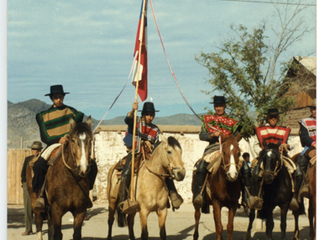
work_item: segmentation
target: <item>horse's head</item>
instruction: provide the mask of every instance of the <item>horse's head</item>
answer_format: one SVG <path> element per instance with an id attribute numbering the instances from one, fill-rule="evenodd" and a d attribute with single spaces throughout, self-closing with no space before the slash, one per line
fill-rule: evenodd
<path id="1" fill-rule="evenodd" d="M 225 141 L 223 144 L 222 148 L 223 154 L 223 167 L 226 172 L 227 178 L 227 180 L 232 182 L 236 180 L 237 179 L 239 174 L 238 172 L 240 168 L 239 163 L 240 152 L 239 143 L 238 143 L 241 137 L 240 132 L 237 136 L 237 137 L 233 136 L 229 136 Z"/>
<path id="2" fill-rule="evenodd" d="M 168 139 L 164 139 L 157 149 L 156 149 L 159 155 L 160 153 L 160 157 L 162 164 L 162 166 L 168 170 L 170 175 L 175 179 L 178 181 L 182 181 L 184 179 L 186 171 L 185 172 L 184 164 L 182 160 L 182 151 L 181 147 L 179 143 L 175 138 L 170 136 Z"/>
<path id="3" fill-rule="evenodd" d="M 281 140 L 279 140 L 278 144 L 271 143 L 267 144 L 264 140 L 263 143 L 264 149 L 261 151 L 260 156 L 262 161 L 262 165 L 261 167 L 263 171 L 262 177 L 263 177 L 265 183 L 267 184 L 271 184 L 273 180 L 277 175 L 277 174 L 281 168 L 282 164 L 281 155 L 280 157 L 279 147 L 281 143 Z"/>
<path id="4" fill-rule="evenodd" d="M 69 143 L 71 155 L 73 161 L 76 168 L 76 172 L 80 177 L 85 177 L 90 169 L 89 166 L 92 148 L 92 139 L 91 120 L 91 116 L 89 116 L 86 123 L 77 123 L 70 117 L 70 139 Z"/>

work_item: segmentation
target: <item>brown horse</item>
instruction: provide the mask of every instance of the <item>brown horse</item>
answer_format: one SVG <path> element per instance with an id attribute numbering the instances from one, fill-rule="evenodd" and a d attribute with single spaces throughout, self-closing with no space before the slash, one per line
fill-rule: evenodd
<path id="1" fill-rule="evenodd" d="M 307 172 L 307 180 L 309 187 L 310 191 L 309 196 L 309 207 L 308 211 L 309 227 L 309 235 L 312 239 L 316 239 L 316 162 L 313 164 L 309 164 Z M 299 226 L 298 222 L 299 218 L 299 214 L 296 212 L 294 212 L 295 222 L 295 239 L 299 240 Z M 309 156 L 311 159 L 316 156 L 316 151 L 315 149 L 311 151 L 310 150 Z M 292 159 L 296 164 L 297 162 L 298 156 L 302 153 L 297 153 L 299 154 L 294 155 Z M 303 201 L 303 198 L 301 198 L 301 201 Z"/>
<path id="2" fill-rule="evenodd" d="M 209 198 L 213 207 L 214 219 L 215 223 L 216 235 L 216 240 L 221 240 L 222 236 L 223 228 L 221 220 L 221 208 L 225 206 L 229 209 L 228 223 L 227 227 L 228 235 L 228 239 L 231 240 L 233 237 L 233 226 L 234 216 L 238 206 L 238 200 L 240 196 L 241 185 L 240 178 L 238 178 L 240 168 L 239 163 L 240 150 L 238 142 L 239 142 L 241 136 L 238 133 L 237 137 L 233 136 L 228 137 L 225 141 L 222 146 L 222 160 L 219 168 L 215 174 L 208 174 L 207 185 L 207 198 Z M 201 214 L 201 209 L 195 207 L 195 228 L 193 238 L 197 240 L 199 236 L 198 230 L 199 222 Z"/>
<path id="3" fill-rule="evenodd" d="M 90 162 L 92 142 L 91 117 L 88 117 L 87 123 L 77 123 L 72 119 L 70 119 L 70 129 L 69 142 L 66 148 L 62 147 L 62 151 L 55 160 L 52 166 L 49 167 L 46 177 L 46 197 L 48 208 L 47 215 L 48 213 L 49 236 L 49 240 L 53 239 L 55 240 L 62 239 L 61 224 L 62 218 L 65 213 L 69 211 L 74 215 L 74 222 L 73 226 L 74 230 L 73 239 L 77 240 L 81 239 L 81 227 L 88 207 L 93 207 L 89 195 L 89 181 L 87 175 L 90 168 L 89 164 Z M 43 216 L 36 213 L 36 222 L 38 235 L 38 239 L 42 239 L 41 233 Z M 28 189 L 30 194 L 32 194 L 32 205 L 34 206 L 36 194 L 32 192 L 31 179 L 29 179 Z M 29 166 L 29 174 L 31 173 L 31 169 Z"/>
<path id="4" fill-rule="evenodd" d="M 154 150 L 149 160 L 144 161 L 137 174 L 136 185 L 136 200 L 139 204 L 140 208 L 141 238 L 143 240 L 148 239 L 147 218 L 150 212 L 156 212 L 158 216 L 158 220 L 160 229 L 160 236 L 162 240 L 166 239 L 165 221 L 167 213 L 168 190 L 165 181 L 165 177 L 171 177 L 181 182 L 184 178 L 185 174 L 184 164 L 182 160 L 182 151 L 179 142 L 173 137 L 169 137 L 168 139 L 164 139 Z M 108 179 L 108 185 L 107 190 L 109 205 L 109 209 L 108 224 L 109 228 L 108 235 L 108 240 L 112 240 L 112 227 L 114 219 L 114 215 L 117 210 L 118 198 L 119 181 L 117 177 L 117 171 L 114 171 L 115 165 L 109 170 Z M 129 231 L 129 237 L 131 240 L 135 239 L 133 228 L 135 213 L 127 216 Z"/>

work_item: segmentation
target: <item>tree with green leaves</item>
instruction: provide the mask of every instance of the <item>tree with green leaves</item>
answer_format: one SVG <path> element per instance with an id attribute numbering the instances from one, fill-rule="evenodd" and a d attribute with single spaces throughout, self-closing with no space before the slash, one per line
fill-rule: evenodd
<path id="1" fill-rule="evenodd" d="M 254 127 L 258 124 L 262 124 L 265 117 L 262 115 L 271 107 L 277 107 L 280 111 L 285 112 L 290 108 L 294 106 L 294 100 L 292 95 L 285 94 L 291 84 L 290 80 L 284 76 L 290 66 L 289 62 L 283 62 L 279 63 L 279 57 L 286 51 L 289 46 L 298 41 L 308 32 L 312 30 L 305 24 L 304 20 L 300 15 L 305 8 L 299 5 L 293 7 L 288 4 L 283 7 L 276 6 L 276 14 L 279 20 L 279 29 L 270 27 L 276 37 L 276 41 L 269 43 L 266 33 L 266 23 L 264 22 L 258 27 L 253 29 L 251 33 L 246 27 L 241 25 L 237 27 L 231 25 L 231 29 L 235 36 L 224 41 L 221 46 L 218 46 L 218 52 L 208 53 L 202 52 L 196 59 L 200 64 L 208 69 L 209 73 L 209 78 L 206 82 L 211 85 L 213 89 L 204 91 L 207 95 L 224 95 L 229 102 L 228 105 L 229 114 L 241 121 L 243 126 L 242 134 L 245 138 L 254 134 Z"/>

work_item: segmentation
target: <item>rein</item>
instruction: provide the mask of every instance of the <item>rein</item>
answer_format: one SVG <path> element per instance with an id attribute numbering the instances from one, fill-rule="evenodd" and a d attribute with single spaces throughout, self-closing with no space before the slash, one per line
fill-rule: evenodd
<path id="1" fill-rule="evenodd" d="M 284 162 L 283 157 L 283 151 L 282 149 L 280 157 L 280 161 L 277 161 L 276 164 L 276 165 L 273 172 L 269 173 L 267 172 L 269 176 L 270 174 L 273 180 L 278 174 L 280 170 L 281 170 L 284 163 L 282 162 Z M 261 164 L 261 169 L 263 174 L 265 172 L 263 162 Z M 271 149 L 269 150 L 268 151 L 268 152 L 273 150 Z M 280 162 L 280 165 L 279 163 Z"/>
<path id="2" fill-rule="evenodd" d="M 222 154 L 222 164 L 221 168 L 224 169 L 225 172 L 228 172 L 227 169 L 229 166 L 235 165 L 238 172 L 241 168 L 240 163 L 236 164 L 237 163 L 230 163 L 226 164 L 224 160 L 224 154 Z M 224 144 L 223 142 L 221 149 L 220 153 L 221 151 L 222 153 L 222 148 Z"/>
<path id="3" fill-rule="evenodd" d="M 144 161 L 142 162 L 144 162 L 146 167 L 149 172 L 157 176 L 162 179 L 162 177 L 170 177 L 170 174 L 166 173 L 164 174 L 162 173 L 160 174 L 153 171 L 149 168 L 147 163 L 148 163 L 145 158 L 145 155 L 144 148 L 142 148 L 143 157 Z M 171 172 L 172 174 L 172 169 Z M 170 165 L 170 162 L 169 163 Z M 169 171 L 170 173 L 170 170 Z"/>

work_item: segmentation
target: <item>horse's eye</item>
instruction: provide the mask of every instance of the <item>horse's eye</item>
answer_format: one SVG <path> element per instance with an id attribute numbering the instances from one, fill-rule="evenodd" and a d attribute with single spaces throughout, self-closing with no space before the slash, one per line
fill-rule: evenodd
<path id="1" fill-rule="evenodd" d="M 166 152 L 169 154 L 173 153 L 169 150 Z"/>
<path id="2" fill-rule="evenodd" d="M 74 143 L 76 140 L 77 139 L 73 138 L 70 140 Z"/>

